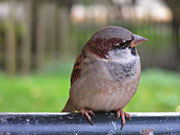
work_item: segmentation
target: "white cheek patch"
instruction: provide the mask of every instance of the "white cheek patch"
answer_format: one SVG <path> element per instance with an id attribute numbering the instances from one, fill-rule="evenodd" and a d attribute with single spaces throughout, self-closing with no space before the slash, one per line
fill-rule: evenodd
<path id="1" fill-rule="evenodd" d="M 124 63 L 128 62 L 133 61 L 138 58 L 139 58 L 138 54 L 137 56 L 132 55 L 131 53 L 131 49 L 127 48 L 126 49 L 118 50 L 119 49 L 115 50 L 117 49 L 109 51 L 106 57 L 110 59 L 108 60 L 116 61 Z"/>

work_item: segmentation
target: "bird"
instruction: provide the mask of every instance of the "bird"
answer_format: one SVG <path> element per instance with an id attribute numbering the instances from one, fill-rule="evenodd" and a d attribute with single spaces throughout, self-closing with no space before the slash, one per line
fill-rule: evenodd
<path id="1" fill-rule="evenodd" d="M 125 116 L 131 118 L 129 114 L 123 111 L 123 109 L 130 101 L 136 92 L 138 87 L 140 78 L 141 70 L 141 65 L 140 58 L 137 51 L 136 47 L 143 42 L 147 41 L 147 39 L 141 36 L 134 34 L 130 31 L 125 28 L 117 26 L 107 26 L 95 32 L 83 48 L 81 52 L 78 56 L 75 62 L 71 76 L 71 86 L 69 92 L 69 98 L 62 112 L 71 112 L 79 111 L 82 115 L 86 117 L 89 122 L 94 125 L 90 115 L 94 115 L 95 117 L 94 111 L 103 111 L 108 112 L 115 111 L 118 120 L 121 116 L 121 130 L 125 124 Z"/>

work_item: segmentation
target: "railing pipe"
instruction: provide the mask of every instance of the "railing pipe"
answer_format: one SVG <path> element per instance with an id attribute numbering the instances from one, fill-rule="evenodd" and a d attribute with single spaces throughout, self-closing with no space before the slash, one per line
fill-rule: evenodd
<path id="1" fill-rule="evenodd" d="M 26 135 L 27 134 L 50 134 L 73 135 L 104 135 L 125 134 L 141 134 L 145 135 L 162 134 L 169 134 L 174 135 L 172 134 L 180 135 L 180 113 L 130 113 L 132 120 L 130 121 L 126 118 L 126 123 L 122 130 L 120 130 L 121 126 L 121 120 L 116 120 L 116 116 L 115 113 L 109 112 L 111 113 L 95 112 L 95 117 L 92 116 L 95 126 L 90 125 L 85 117 L 83 117 L 78 113 L 68 114 L 70 113 L 0 113 L 0 135 L 9 134 L 7 135 L 16 134 L 20 135 L 22 134 Z"/>

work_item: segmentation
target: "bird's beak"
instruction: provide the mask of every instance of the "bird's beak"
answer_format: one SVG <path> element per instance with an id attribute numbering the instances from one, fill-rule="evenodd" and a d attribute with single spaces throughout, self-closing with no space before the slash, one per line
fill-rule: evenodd
<path id="1" fill-rule="evenodd" d="M 147 41 L 149 40 L 141 36 L 134 34 L 133 33 L 133 38 L 134 38 L 131 43 L 130 45 L 132 48 L 137 46 L 142 43 L 146 41 Z"/>

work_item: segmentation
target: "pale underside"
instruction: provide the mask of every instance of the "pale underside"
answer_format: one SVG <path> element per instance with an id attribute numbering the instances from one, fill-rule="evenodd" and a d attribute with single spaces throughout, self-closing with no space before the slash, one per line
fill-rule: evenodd
<path id="1" fill-rule="evenodd" d="M 123 58 L 119 60 L 119 58 L 116 59 L 117 55 L 114 51 L 112 55 L 110 51 L 109 55 L 109 59 L 111 60 L 107 60 L 97 59 L 93 57 L 87 57 L 87 58 L 83 60 L 82 66 L 81 77 L 76 80 L 71 87 L 70 92 L 70 99 L 74 109 L 79 110 L 82 108 L 91 109 L 95 111 L 109 111 L 116 110 L 120 108 L 123 109 L 133 97 L 137 89 L 139 83 L 139 79 L 141 70 L 140 65 L 140 59 L 138 55 L 136 56 L 129 56 L 130 54 L 129 53 L 122 56 L 117 56 L 120 57 L 125 57 L 125 56 L 129 57 L 125 60 Z"/>

